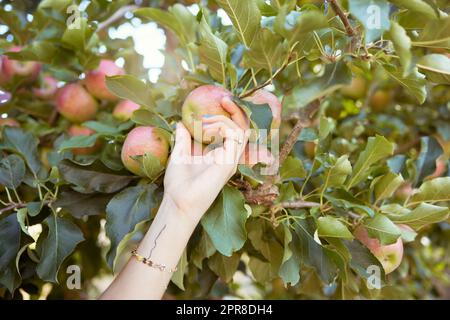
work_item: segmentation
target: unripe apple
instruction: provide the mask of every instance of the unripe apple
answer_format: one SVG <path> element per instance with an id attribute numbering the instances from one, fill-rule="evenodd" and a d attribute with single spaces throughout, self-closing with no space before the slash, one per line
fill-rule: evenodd
<path id="1" fill-rule="evenodd" d="M 136 156 L 142 156 L 145 154 L 150 154 L 158 159 L 161 165 L 165 166 L 167 162 L 169 154 L 169 142 L 166 137 L 166 136 L 161 133 L 160 129 L 149 126 L 141 126 L 135 128 L 129 132 L 125 140 L 122 148 L 121 157 L 123 163 L 126 168 L 133 173 L 139 176 L 146 176 L 141 167 L 141 162 L 132 158 Z"/>
<path id="2" fill-rule="evenodd" d="M 400 236 L 394 244 L 386 245 L 381 245 L 379 240 L 374 238 L 370 238 L 370 237 L 366 228 L 362 226 L 358 226 L 354 232 L 354 236 L 369 249 L 372 253 L 380 262 L 386 274 L 393 272 L 401 263 L 403 256 L 403 243 Z"/>
<path id="3" fill-rule="evenodd" d="M 50 99 L 51 99 L 55 96 L 58 89 L 57 85 L 58 81 L 53 77 L 49 75 L 46 75 L 42 77 L 42 83 L 41 81 L 40 87 L 34 88 L 33 89 L 33 94 L 37 97 L 45 100 Z"/>
<path id="4" fill-rule="evenodd" d="M 273 119 L 271 125 L 271 129 L 280 129 L 281 119 L 282 107 L 281 103 L 277 97 L 272 93 L 266 90 L 262 89 L 252 94 L 251 96 L 244 98 L 244 100 L 249 101 L 255 104 L 268 104 L 272 112 Z"/>
<path id="5" fill-rule="evenodd" d="M 56 107 L 60 114 L 70 121 L 77 123 L 79 123 L 94 119 L 97 112 L 98 107 L 97 103 L 93 97 L 79 84 L 73 83 L 65 86 L 57 91 L 56 100 Z"/>
<path id="6" fill-rule="evenodd" d="M 212 85 L 205 85 L 197 88 L 190 92 L 190 93 L 185 100 L 182 107 L 182 122 L 197 142 L 211 143 L 213 139 L 203 139 L 201 118 L 205 115 L 222 115 L 230 118 L 230 114 L 221 107 L 221 100 L 225 97 L 232 97 L 232 94 L 224 88 Z M 195 122 L 195 128 L 199 128 L 194 131 L 194 124 Z"/>
<path id="7" fill-rule="evenodd" d="M 314 159 L 316 152 L 316 143 L 312 141 L 305 141 L 304 144 L 304 149 L 305 153 L 310 159 Z"/>
<path id="8" fill-rule="evenodd" d="M 37 62 L 33 61 L 20 61 L 11 59 L 6 55 L 1 57 L 2 62 L 1 65 L 2 82 L 7 82 L 15 76 L 26 77 L 28 82 L 35 81 L 41 69 L 41 64 Z M 7 51 L 12 52 L 20 52 L 22 48 L 19 46 L 14 46 Z"/>
<path id="9" fill-rule="evenodd" d="M 19 122 L 12 118 L 0 118 L 0 127 L 8 126 L 15 127 L 20 127 L 20 126 Z"/>
<path id="10" fill-rule="evenodd" d="M 270 150 L 268 150 L 266 146 L 262 144 L 248 143 L 239 161 L 239 164 L 243 164 L 251 168 L 257 164 L 261 163 L 265 165 L 272 165 L 275 160 Z"/>
<path id="11" fill-rule="evenodd" d="M 79 136 L 89 136 L 95 133 L 95 131 L 89 128 L 79 125 L 73 125 L 68 129 L 68 133 L 70 137 Z M 101 145 L 101 141 L 97 140 L 94 146 L 90 147 L 82 148 L 75 148 L 71 149 L 72 153 L 78 155 L 86 155 L 94 153 L 100 149 Z"/>
<path id="12" fill-rule="evenodd" d="M 85 84 L 89 92 L 95 97 L 104 100 L 115 101 L 119 98 L 111 92 L 109 90 L 106 85 L 105 76 L 125 75 L 125 70 L 117 66 L 114 61 L 108 60 L 101 60 L 98 68 L 94 70 L 88 72 L 84 81 Z"/>
<path id="13" fill-rule="evenodd" d="M 386 91 L 382 90 L 378 90 L 371 96 L 370 100 L 370 104 L 371 108 L 374 112 L 380 112 L 384 111 L 389 104 L 391 100 L 391 94 Z"/>
<path id="14" fill-rule="evenodd" d="M 363 77 L 357 76 L 352 79 L 352 81 L 349 85 L 343 86 L 340 90 L 343 95 L 350 98 L 355 99 L 360 99 L 364 97 L 366 93 L 367 89 L 367 86 L 366 81 Z"/>
<path id="15" fill-rule="evenodd" d="M 131 119 L 133 112 L 139 109 L 140 107 L 139 105 L 129 100 L 123 100 L 117 104 L 113 111 L 113 116 L 117 119 L 122 121 L 126 121 L 130 119 Z"/>

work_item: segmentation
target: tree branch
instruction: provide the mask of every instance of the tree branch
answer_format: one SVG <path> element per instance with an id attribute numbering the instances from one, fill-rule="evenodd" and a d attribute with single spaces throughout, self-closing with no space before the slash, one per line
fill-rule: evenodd
<path id="1" fill-rule="evenodd" d="M 302 200 L 294 200 L 296 201 L 292 201 L 282 202 L 276 205 L 277 206 L 284 208 L 295 209 L 306 208 L 319 207 L 320 205 L 320 203 L 304 201 Z"/>
<path id="2" fill-rule="evenodd" d="M 339 17 L 343 23 L 346 30 L 347 35 L 351 37 L 355 36 L 355 32 L 350 23 L 346 15 L 340 6 L 337 2 L 337 0 L 328 0 L 331 6 L 335 12 Z"/>
<path id="3" fill-rule="evenodd" d="M 7 206 L 1 209 L 0 210 L 0 214 L 4 214 L 2 213 L 15 209 L 19 209 L 27 206 L 23 203 L 12 203 Z"/>
<path id="4" fill-rule="evenodd" d="M 98 24 L 97 32 L 105 28 L 111 24 L 122 18 L 122 17 L 126 12 L 131 11 L 138 8 L 140 6 L 134 5 L 127 5 L 129 6 L 125 6 L 119 9 L 107 19 L 104 21 Z"/>

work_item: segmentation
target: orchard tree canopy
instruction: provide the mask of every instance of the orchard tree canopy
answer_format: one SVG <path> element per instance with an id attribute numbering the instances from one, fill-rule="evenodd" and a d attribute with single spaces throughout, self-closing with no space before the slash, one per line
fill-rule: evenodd
<path id="1" fill-rule="evenodd" d="M 182 107 L 187 95 L 197 88 L 199 97 L 220 91 L 229 96 L 248 114 L 253 130 L 269 129 L 269 143 L 259 145 L 257 162 L 243 161 L 195 230 L 168 288 L 167 298 L 220 298 L 227 296 L 242 298 L 337 299 L 450 298 L 450 163 L 450 20 L 447 0 L 179 0 L 79 0 L 0 1 L 0 298 L 95 298 L 122 266 L 151 223 L 162 199 L 164 170 L 171 152 L 175 123 L 186 120 Z M 152 26 L 165 41 L 159 53 L 149 56 L 144 49 L 158 40 L 153 35 L 133 36 L 141 26 Z M 79 270 L 82 284 L 73 286 L 73 276 Z M 128 37 L 115 36 L 124 30 L 131 30 Z M 277 171 L 264 170 L 277 162 Z M 163 61 L 161 65 L 148 58 Z"/>

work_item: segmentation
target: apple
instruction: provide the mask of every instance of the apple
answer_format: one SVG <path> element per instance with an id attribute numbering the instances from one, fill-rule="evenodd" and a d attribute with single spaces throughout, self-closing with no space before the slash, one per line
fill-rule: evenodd
<path id="1" fill-rule="evenodd" d="M 273 119 L 271 125 L 271 129 L 279 129 L 280 127 L 281 121 L 282 105 L 278 98 L 272 93 L 264 89 L 260 89 L 248 97 L 244 98 L 244 100 L 249 101 L 255 104 L 268 104 L 272 112 Z"/>
<path id="2" fill-rule="evenodd" d="M 34 88 L 32 90 L 34 95 L 39 98 L 46 100 L 51 99 L 55 96 L 58 89 L 57 85 L 58 81 L 53 77 L 49 75 L 43 75 L 40 87 Z"/>
<path id="3" fill-rule="evenodd" d="M 392 97 L 391 94 L 384 90 L 376 90 L 372 96 L 370 98 L 370 103 L 371 109 L 375 112 L 380 112 L 384 111 L 391 101 Z"/>
<path id="4" fill-rule="evenodd" d="M 29 82 L 35 81 L 41 69 L 41 64 L 37 62 L 33 61 L 22 61 L 14 60 L 5 55 L 1 57 L 1 82 L 4 84 L 15 76 L 19 76 L 27 79 L 28 83 Z M 10 47 L 9 52 L 20 52 L 23 48 L 19 46 L 15 46 L 11 48 Z"/>
<path id="5" fill-rule="evenodd" d="M 146 176 L 141 167 L 141 163 L 132 157 L 141 156 L 145 154 L 150 154 L 158 159 L 161 165 L 166 166 L 169 154 L 169 142 L 164 134 L 158 128 L 149 126 L 139 126 L 130 131 L 127 136 L 122 147 L 121 158 L 124 165 L 128 170 L 137 175 L 144 177 Z"/>
<path id="6" fill-rule="evenodd" d="M 79 125 L 73 125 L 69 127 L 68 132 L 69 136 L 73 137 L 76 136 L 89 136 L 95 133 L 95 131 L 89 128 Z M 97 140 L 94 146 L 90 147 L 82 148 L 75 148 L 71 149 L 72 153 L 78 155 L 85 155 L 92 154 L 99 150 L 101 147 L 101 141 Z"/>
<path id="7" fill-rule="evenodd" d="M 201 143 L 211 143 L 215 138 L 208 138 L 204 139 L 203 134 L 201 118 L 205 115 L 222 115 L 230 118 L 230 114 L 221 107 L 221 100 L 225 97 L 232 97 L 232 94 L 224 88 L 212 85 L 205 85 L 197 88 L 190 92 L 190 93 L 185 100 L 182 106 L 182 121 L 195 140 Z M 196 130 L 193 130 L 195 126 Z"/>
<path id="8" fill-rule="evenodd" d="M 94 119 L 97 112 L 98 106 L 97 101 L 79 84 L 73 83 L 65 86 L 57 91 L 56 98 L 56 106 L 59 113 L 68 120 L 75 123 L 79 123 Z"/>
<path id="9" fill-rule="evenodd" d="M 0 127 L 8 126 L 15 127 L 20 127 L 20 126 L 19 122 L 12 118 L 0 118 Z"/>
<path id="10" fill-rule="evenodd" d="M 89 92 L 95 97 L 102 100 L 117 101 L 118 97 L 111 92 L 109 90 L 106 85 L 105 78 L 107 76 L 124 75 L 125 73 L 124 69 L 119 67 L 111 60 L 101 60 L 101 61 L 97 69 L 88 72 L 84 81 L 85 84 Z"/>
<path id="11" fill-rule="evenodd" d="M 403 256 L 403 242 L 400 236 L 395 243 L 388 245 L 381 245 L 379 240 L 374 238 L 370 238 L 370 237 L 366 228 L 362 226 L 358 226 L 354 232 L 354 236 L 369 249 L 372 253 L 380 262 L 386 274 L 390 273 L 397 269 L 401 263 Z"/>
<path id="12" fill-rule="evenodd" d="M 305 153 L 310 159 L 314 159 L 316 151 L 316 143 L 312 141 L 305 141 L 304 144 L 304 149 Z"/>
<path id="13" fill-rule="evenodd" d="M 117 104 L 113 111 L 113 116 L 117 119 L 122 121 L 126 121 L 130 119 L 134 111 L 139 109 L 140 107 L 139 105 L 129 100 L 123 100 Z"/>
<path id="14" fill-rule="evenodd" d="M 366 94 L 367 88 L 366 80 L 363 77 L 357 76 L 352 79 L 352 81 L 349 85 L 343 86 L 340 90 L 343 95 L 350 98 L 355 99 L 359 99 L 363 98 Z"/>

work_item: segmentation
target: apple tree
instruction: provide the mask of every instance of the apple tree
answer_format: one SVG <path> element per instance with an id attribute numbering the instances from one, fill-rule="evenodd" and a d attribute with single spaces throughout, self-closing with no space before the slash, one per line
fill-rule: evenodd
<path id="1" fill-rule="evenodd" d="M 162 198 L 164 169 L 171 152 L 175 123 L 187 121 L 184 114 L 186 97 L 196 89 L 196 116 L 202 115 L 206 95 L 224 91 L 247 113 L 255 133 L 268 132 L 269 139 L 258 147 L 267 155 L 252 161 L 243 161 L 198 226 L 185 251 L 167 292 L 167 298 L 220 298 L 227 296 L 246 298 L 333 299 L 448 298 L 450 294 L 450 228 L 449 221 L 450 185 L 450 22 L 448 3 L 444 0 L 266 0 L 131 1 L 79 0 L 7 1 L 0 1 L 0 297 L 11 299 L 47 297 L 73 299 L 95 298 L 114 272 L 118 272 L 151 223 Z M 155 22 L 165 35 L 164 64 L 157 80 L 150 80 L 133 38 L 111 37 L 111 30 L 126 24 L 130 27 Z M 275 170 L 266 170 L 276 162 Z"/>

